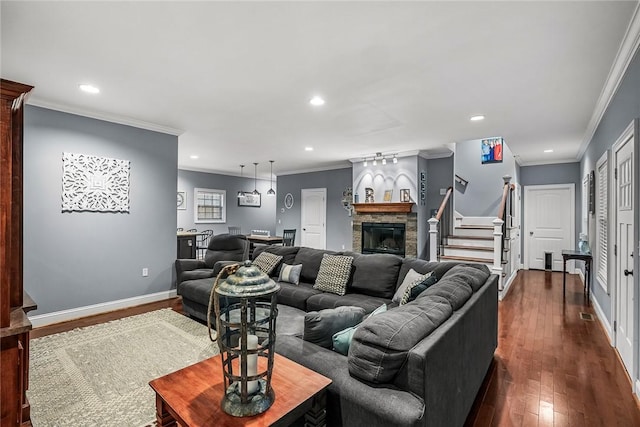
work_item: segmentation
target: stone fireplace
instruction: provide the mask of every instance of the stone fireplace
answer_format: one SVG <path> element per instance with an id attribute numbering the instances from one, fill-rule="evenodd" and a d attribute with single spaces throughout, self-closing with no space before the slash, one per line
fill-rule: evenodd
<path id="1" fill-rule="evenodd" d="M 352 247 L 354 252 L 365 253 L 395 253 L 402 256 L 417 257 L 417 214 L 410 211 L 414 203 L 361 203 L 354 205 L 355 212 L 352 225 L 353 242 Z M 404 248 L 397 247 L 402 227 L 404 231 Z M 364 250 L 363 241 L 369 248 Z"/>

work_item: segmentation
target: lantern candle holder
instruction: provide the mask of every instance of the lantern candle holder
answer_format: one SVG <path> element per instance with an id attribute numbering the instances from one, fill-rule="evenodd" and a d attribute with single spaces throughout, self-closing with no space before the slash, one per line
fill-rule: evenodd
<path id="1" fill-rule="evenodd" d="M 220 350 L 224 379 L 225 394 L 222 401 L 222 409 L 231 416 L 241 417 L 257 415 L 267 410 L 275 401 L 275 393 L 271 386 L 276 340 L 277 296 L 280 286 L 248 261 L 241 266 L 235 264 L 224 268 L 216 278 L 209 305 L 209 313 L 211 313 L 211 299 L 214 304 L 218 346 Z M 220 283 L 220 277 L 224 274 L 230 275 Z M 225 304 L 221 308 L 221 299 Z M 211 323 L 209 314 L 207 323 Z"/>

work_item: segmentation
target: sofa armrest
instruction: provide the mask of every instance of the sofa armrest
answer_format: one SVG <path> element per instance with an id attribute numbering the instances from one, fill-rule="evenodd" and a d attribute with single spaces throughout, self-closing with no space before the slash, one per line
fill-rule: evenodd
<path id="1" fill-rule="evenodd" d="M 242 264 L 242 261 L 217 261 L 214 265 L 213 269 L 213 273 L 212 277 L 217 277 L 217 276 L 223 268 L 229 265 L 238 264 Z"/>
<path id="2" fill-rule="evenodd" d="M 183 281 L 182 276 L 183 272 L 206 268 L 206 265 L 204 261 L 195 259 L 176 259 L 175 264 L 177 282 L 176 285 L 180 284 Z"/>

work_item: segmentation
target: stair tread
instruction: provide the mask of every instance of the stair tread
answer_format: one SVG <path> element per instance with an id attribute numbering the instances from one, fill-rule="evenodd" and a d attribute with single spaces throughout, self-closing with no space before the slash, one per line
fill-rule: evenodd
<path id="1" fill-rule="evenodd" d="M 451 256 L 443 255 L 439 257 L 441 258 L 440 259 L 452 260 L 465 261 L 473 262 L 486 263 L 493 263 L 493 259 L 479 258 L 471 257 L 455 256 Z"/>
<path id="2" fill-rule="evenodd" d="M 455 249 L 466 249 L 473 250 L 486 251 L 493 252 L 494 248 L 492 247 L 471 246 L 465 245 L 444 245 L 444 248 Z"/>
<path id="3" fill-rule="evenodd" d="M 493 230 L 494 227 L 491 225 L 459 225 L 461 226 L 457 226 L 454 228 L 467 229 L 488 229 Z"/>
<path id="4" fill-rule="evenodd" d="M 494 239 L 493 237 L 483 236 L 477 236 L 457 235 L 448 235 L 447 238 L 459 239 L 463 239 L 482 240 L 493 241 Z"/>

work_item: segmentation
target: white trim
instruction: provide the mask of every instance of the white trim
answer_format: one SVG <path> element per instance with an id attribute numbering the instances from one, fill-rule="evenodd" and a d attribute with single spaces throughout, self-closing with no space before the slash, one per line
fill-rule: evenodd
<path id="1" fill-rule="evenodd" d="M 65 310 L 37 315 L 28 315 L 29 319 L 34 327 L 39 327 L 51 324 L 58 323 L 92 315 L 99 314 L 119 309 L 126 308 L 167 299 L 174 297 L 178 294 L 175 289 L 165 291 L 118 300 Z"/>
<path id="2" fill-rule="evenodd" d="M 596 298 L 593 298 L 593 294 L 591 294 L 590 302 L 591 301 L 598 320 L 603 328 L 608 338 L 609 342 L 612 347 L 615 345 L 614 339 L 611 326 Z"/>
<path id="3" fill-rule="evenodd" d="M 541 165 L 558 164 L 571 163 L 575 163 L 580 160 L 577 159 L 579 158 L 569 158 L 565 159 L 545 160 L 537 160 L 524 162 L 520 161 L 518 161 L 518 165 L 521 166 L 534 166 Z"/>
<path id="4" fill-rule="evenodd" d="M 634 393 L 637 395 L 635 396 L 640 396 L 640 379 L 636 379 L 635 384 L 635 388 Z"/>
<path id="5" fill-rule="evenodd" d="M 597 103 L 577 154 L 577 159 L 580 160 L 584 154 L 604 114 L 616 92 L 636 52 L 640 46 L 640 3 L 638 3 L 634 11 L 605 83 Z"/>
<path id="6" fill-rule="evenodd" d="M 505 282 L 503 286 L 503 288 L 499 293 L 498 295 L 499 301 L 502 301 L 507 295 L 510 289 L 511 285 L 515 279 L 517 275 L 518 271 L 517 270 L 513 272 L 510 276 Z"/>
<path id="7" fill-rule="evenodd" d="M 306 168 L 302 169 L 282 171 L 278 172 L 277 176 L 292 175 L 307 173 L 328 171 L 329 170 L 334 170 L 350 168 L 353 166 L 347 161 L 346 162 L 342 162 L 338 164 L 332 164 L 324 166 Z"/>
<path id="8" fill-rule="evenodd" d="M 175 136 L 179 136 L 184 133 L 184 130 L 170 127 L 122 116 L 93 111 L 86 110 L 41 100 L 31 97 L 27 104 L 39 107 L 62 112 L 90 118 L 109 122 L 167 134 Z"/>

